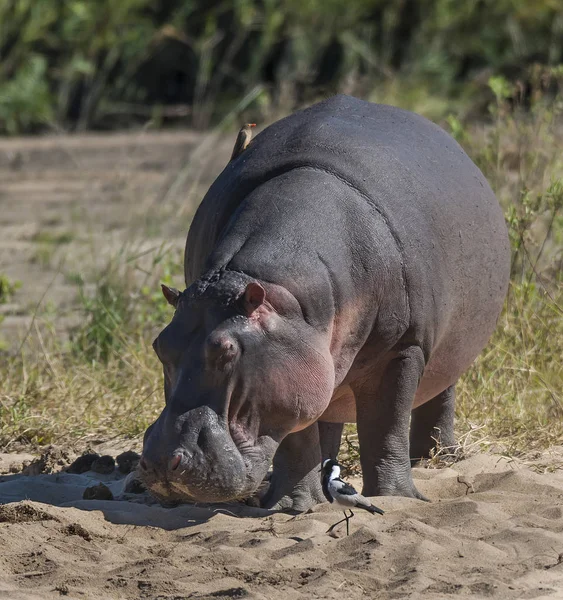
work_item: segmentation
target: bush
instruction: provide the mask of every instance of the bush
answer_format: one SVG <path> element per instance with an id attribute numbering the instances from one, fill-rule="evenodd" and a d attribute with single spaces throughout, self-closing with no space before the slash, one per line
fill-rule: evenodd
<path id="1" fill-rule="evenodd" d="M 341 91 L 380 101 L 392 101 L 408 108 L 420 108 L 429 96 L 442 99 L 442 113 L 452 106 L 470 108 L 482 114 L 492 96 L 486 83 L 491 74 L 520 80 L 524 95 L 533 78 L 534 65 L 554 66 L 563 62 L 563 14 L 558 3 L 550 0 L 510 0 L 461 3 L 453 0 L 355 0 L 345 3 L 338 1 L 226 0 L 209 3 L 169 0 L 160 3 L 152 0 L 5 0 L 0 6 L 0 132 L 21 133 L 43 126 L 88 128 L 121 126 L 141 122 L 181 118 L 194 127 L 204 128 L 226 116 L 251 90 L 258 90 L 252 110 L 285 112 L 323 95 Z"/>

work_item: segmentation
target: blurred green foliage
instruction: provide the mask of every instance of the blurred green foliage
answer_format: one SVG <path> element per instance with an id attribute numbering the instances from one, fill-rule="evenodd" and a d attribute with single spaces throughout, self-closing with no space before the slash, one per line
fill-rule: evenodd
<path id="1" fill-rule="evenodd" d="M 12 298 L 17 290 L 21 287 L 21 282 L 17 281 L 13 281 L 9 279 L 5 274 L 0 273 L 0 305 L 9 302 Z"/>
<path id="2" fill-rule="evenodd" d="M 563 62 L 563 0 L 351 0 L 345 3 L 338 0 L 211 0 L 206 3 L 196 0 L 3 0 L 0 4 L 0 132 L 17 133 L 48 127 L 78 128 L 105 127 L 179 117 L 201 129 L 225 115 L 241 97 L 260 86 L 255 108 L 287 111 L 319 96 L 341 91 L 380 101 L 388 99 L 410 107 L 428 96 L 448 99 L 435 108 L 445 113 L 453 105 L 482 112 L 491 100 L 490 76 L 500 76 L 521 81 L 525 93 L 533 65 L 554 66 Z M 504 92 L 493 85 L 495 95 Z"/>

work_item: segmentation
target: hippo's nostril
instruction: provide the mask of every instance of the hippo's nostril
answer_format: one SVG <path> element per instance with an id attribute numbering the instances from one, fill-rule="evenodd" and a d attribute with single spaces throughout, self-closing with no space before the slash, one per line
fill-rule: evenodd
<path id="1" fill-rule="evenodd" d="M 144 458 L 141 458 L 139 464 L 141 468 L 141 469 L 145 470 L 149 469 L 148 468 L 147 464 Z"/>
<path id="2" fill-rule="evenodd" d="M 199 432 L 196 444 L 196 446 L 204 451 L 207 448 L 209 436 L 207 430 L 203 427 Z"/>
<path id="3" fill-rule="evenodd" d="M 169 466 L 169 470 L 173 471 L 177 469 L 181 462 L 181 456 L 179 455 L 175 455 L 170 461 Z"/>

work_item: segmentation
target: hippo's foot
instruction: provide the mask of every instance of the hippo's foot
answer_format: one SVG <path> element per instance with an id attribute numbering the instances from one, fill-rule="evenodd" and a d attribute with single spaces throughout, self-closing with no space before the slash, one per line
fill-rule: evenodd
<path id="1" fill-rule="evenodd" d="M 361 494 L 368 497 L 373 496 L 400 496 L 413 498 L 425 501 L 429 500 L 417 490 L 413 482 L 410 462 L 404 462 L 400 465 L 392 461 L 380 461 L 371 472 L 371 476 L 367 477 L 364 473 L 364 485 Z"/>
<path id="2" fill-rule="evenodd" d="M 288 473 L 274 471 L 271 479 L 269 488 L 262 500 L 262 507 L 277 510 L 294 513 L 298 513 L 305 512 L 317 504 L 325 500 L 319 480 L 319 465 L 316 465 L 313 471 L 308 474 L 297 483 L 292 484 L 291 477 L 287 477 Z"/>
<path id="3" fill-rule="evenodd" d="M 454 430 L 455 386 L 454 384 L 429 401 L 413 410 L 411 414 L 410 437 L 410 456 L 411 464 L 415 464 L 423 459 L 438 458 L 444 462 L 455 462 L 458 457 L 460 448 L 455 441 Z"/>
<path id="4" fill-rule="evenodd" d="M 264 508 L 295 512 L 304 512 L 324 500 L 319 473 L 321 459 L 318 424 L 314 423 L 302 431 L 288 435 L 281 443 L 275 455 L 273 463 L 273 471 L 268 490 L 262 498 L 261 503 Z"/>

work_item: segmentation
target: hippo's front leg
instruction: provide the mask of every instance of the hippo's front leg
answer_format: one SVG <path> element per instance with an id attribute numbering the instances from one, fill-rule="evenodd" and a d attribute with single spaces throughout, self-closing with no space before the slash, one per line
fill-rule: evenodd
<path id="1" fill-rule="evenodd" d="M 414 396 L 424 369 L 424 357 L 421 349 L 415 345 L 402 350 L 389 363 L 379 379 L 379 384 L 372 387 L 368 382 L 354 388 L 357 401 L 357 426 L 359 439 L 362 471 L 364 484 L 362 494 L 366 496 L 391 495 L 411 497 L 426 500 L 416 489 L 412 480 L 409 450 L 409 422 Z"/>
<path id="2" fill-rule="evenodd" d="M 301 431 L 290 434 L 282 441 L 274 457 L 272 474 L 269 487 L 261 503 L 263 507 L 294 512 L 303 512 L 320 502 L 324 501 L 319 472 L 321 455 L 318 424 L 314 423 Z"/>

